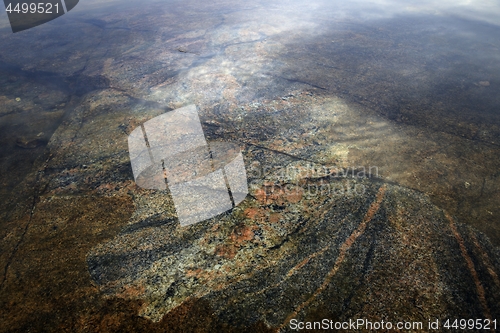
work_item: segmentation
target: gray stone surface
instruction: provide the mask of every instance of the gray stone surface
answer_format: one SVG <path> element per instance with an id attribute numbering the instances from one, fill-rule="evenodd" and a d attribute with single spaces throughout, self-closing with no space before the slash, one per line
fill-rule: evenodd
<path id="1" fill-rule="evenodd" d="M 151 1 L 144 5 L 114 2 L 80 4 L 66 16 L 15 36 L 0 21 L 0 152 L 1 156 L 0 331 L 66 331 L 70 332 L 195 331 L 203 332 L 286 331 L 289 319 L 307 320 L 363 318 L 386 321 L 461 318 L 500 318 L 499 135 L 499 27 L 483 13 L 486 22 L 471 15 L 454 15 L 439 6 L 437 15 L 415 4 L 414 13 L 401 6 L 373 8 L 369 5 L 285 2 L 232 1 L 198 2 Z M 236 208 L 203 222 L 181 228 L 168 190 L 143 190 L 135 184 L 128 153 L 127 136 L 141 124 L 174 109 L 191 104 L 197 104 L 204 133 L 210 143 L 234 144 L 241 149 L 249 183 L 249 194 Z"/>

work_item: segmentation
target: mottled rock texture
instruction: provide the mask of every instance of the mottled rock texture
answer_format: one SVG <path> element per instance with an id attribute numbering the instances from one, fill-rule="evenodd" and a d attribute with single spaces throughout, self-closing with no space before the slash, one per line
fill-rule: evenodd
<path id="1" fill-rule="evenodd" d="M 203 3 L 196 1 L 150 1 L 147 5 L 83 2 L 67 16 L 14 36 L 7 27 L 0 30 L 0 183 L 0 268 L 0 332 L 165 332 L 250 332 L 287 331 L 290 319 L 307 320 L 363 318 L 386 321 L 500 317 L 500 260 L 499 95 L 498 26 L 478 21 L 416 13 L 375 18 L 341 4 L 295 2 L 219 1 Z M 140 189 L 134 182 L 127 149 L 127 135 L 141 123 L 189 103 L 197 105 L 207 141 L 235 143 L 242 149 L 251 193 L 238 207 L 208 221 L 180 228 L 169 192 Z"/>

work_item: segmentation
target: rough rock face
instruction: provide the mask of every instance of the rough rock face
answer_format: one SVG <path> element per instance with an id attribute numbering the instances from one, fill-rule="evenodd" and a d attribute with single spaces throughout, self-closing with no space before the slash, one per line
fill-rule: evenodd
<path id="1" fill-rule="evenodd" d="M 260 321 L 273 328 L 285 328 L 291 318 L 305 319 L 321 315 L 334 319 L 365 318 L 376 321 L 394 318 L 425 322 L 430 318 L 450 318 L 459 314 L 467 318 L 498 316 L 500 310 L 498 277 L 499 265 L 498 251 L 480 234 L 462 225 L 458 225 L 450 215 L 430 203 L 427 197 L 414 191 L 376 181 L 325 177 L 320 180 L 304 178 L 284 183 L 271 174 L 262 182 L 254 183 L 255 189 L 246 201 L 231 212 L 191 227 L 180 227 L 172 217 L 171 204 L 165 202 L 166 193 L 142 193 L 136 200 L 136 211 L 129 224 L 116 239 L 92 249 L 87 259 L 91 275 L 107 294 L 129 299 L 144 299 L 139 314 L 155 321 L 187 300 L 195 298 L 207 299 L 219 317 L 238 326 L 247 327 Z"/>
<path id="2" fill-rule="evenodd" d="M 422 321 L 452 318 L 500 318 L 500 228 L 498 222 L 500 203 L 498 90 L 499 74 L 497 26 L 425 14 L 373 19 L 360 18 L 343 5 L 253 1 L 177 2 L 152 2 L 147 6 L 129 4 L 117 12 L 112 3 L 87 9 L 82 2 L 72 15 L 20 35 L 0 30 L 0 156 L 0 210 L 0 331 L 127 332 L 250 332 L 287 331 L 290 319 L 342 321 L 361 318 L 377 321 Z M 169 192 L 140 189 L 134 182 L 127 149 L 127 136 L 139 125 L 159 115 L 189 104 L 197 105 L 207 141 L 237 144 L 243 154 L 251 194 L 236 208 L 207 221 L 180 228 Z"/>

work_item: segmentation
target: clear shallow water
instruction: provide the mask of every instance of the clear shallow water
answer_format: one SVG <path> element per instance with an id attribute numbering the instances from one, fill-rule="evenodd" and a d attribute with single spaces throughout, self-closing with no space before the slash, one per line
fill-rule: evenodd
<path id="1" fill-rule="evenodd" d="M 76 238 L 81 246 L 68 246 L 75 259 L 74 265 L 57 261 L 45 272 L 44 289 L 71 266 L 83 285 L 97 280 L 92 264 L 102 270 L 107 242 L 113 239 L 118 250 L 127 253 L 127 241 L 115 237 L 126 224 L 162 226 L 176 220 L 168 206 L 161 208 L 160 200 L 134 189 L 126 143 L 127 135 L 139 124 L 169 110 L 196 103 L 207 139 L 237 142 L 242 145 L 247 169 L 256 163 L 269 165 L 272 170 L 289 164 L 278 155 L 334 168 L 377 167 L 377 181 L 412 189 L 430 198 L 416 208 L 432 204 L 450 214 L 458 221 L 481 231 L 498 247 L 500 236 L 498 154 L 500 139 L 499 97 L 500 73 L 499 6 L 493 2 L 439 3 L 358 2 L 349 4 L 325 2 L 220 2 L 205 5 L 197 2 L 152 1 L 140 4 L 119 1 L 111 2 L 83 2 L 63 17 L 25 32 L 11 34 L 4 14 L 1 19 L 0 62 L 1 79 L 0 104 L 3 233 L 2 260 L 6 269 L 1 288 L 12 290 L 3 302 L 19 299 L 19 305 L 39 289 L 31 285 L 15 287 L 24 276 L 35 274 L 22 263 L 40 260 L 35 251 Z M 150 301 L 154 284 L 147 283 L 142 298 L 155 305 L 142 307 L 137 313 L 158 320 L 171 309 L 159 300 Z M 124 270 L 125 278 L 153 278 L 155 273 L 145 269 L 168 254 L 159 250 L 154 260 L 141 258 L 136 270 Z M 13 319 L 9 313 L 17 308 L 12 304 L 4 317 L 14 327 L 28 327 L 26 318 Z M 55 294 L 72 294 L 71 278 L 53 289 Z M 111 215 L 104 218 L 86 199 L 92 198 Z M 140 210 L 141 203 L 157 200 L 160 208 Z M 101 292 L 117 296 L 122 292 L 98 283 Z M 305 208 L 297 208 L 299 216 L 315 220 Z M 84 308 L 80 298 L 74 305 L 79 316 Z M 228 224 L 242 222 L 235 211 Z M 75 204 L 48 204 L 74 198 Z M 156 214 L 163 217 L 148 223 L 147 216 Z M 162 239 L 148 245 L 154 249 L 161 246 Z M 268 206 L 257 201 L 255 210 Z M 33 304 L 33 311 L 40 312 L 40 305 Z M 89 210 L 97 212 L 97 216 L 89 217 Z M 36 320 L 29 325 L 44 326 Z M 494 280 L 487 288 L 496 289 Z M 256 179 L 257 188 L 264 180 Z"/>

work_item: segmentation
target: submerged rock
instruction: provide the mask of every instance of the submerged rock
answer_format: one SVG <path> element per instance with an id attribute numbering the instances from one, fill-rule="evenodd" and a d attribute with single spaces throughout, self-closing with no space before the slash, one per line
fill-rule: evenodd
<path id="1" fill-rule="evenodd" d="M 492 36 L 499 36 L 496 26 L 477 27 L 474 22 L 440 16 L 391 15 L 388 19 L 351 18 L 336 6 L 320 5 L 314 15 L 304 15 L 312 4 L 287 2 L 268 4 L 239 1 L 206 3 L 185 0 L 183 6 L 167 1 L 87 13 L 100 18 L 63 23 L 68 29 L 46 24 L 37 34 L 1 38 L 2 54 L 0 85 L 1 141 L 13 149 L 2 157 L 2 205 L 0 256 L 3 274 L 0 279 L 0 331 L 135 332 L 224 332 L 287 330 L 289 320 L 343 320 L 365 318 L 374 321 L 416 320 L 426 325 L 428 320 L 455 318 L 500 318 L 499 206 L 500 101 L 495 89 L 485 88 L 487 78 L 493 87 L 499 74 L 497 51 L 491 47 Z M 214 218 L 182 229 L 168 192 L 139 189 L 134 182 L 126 141 L 133 129 L 164 112 L 194 103 L 200 108 L 200 118 L 207 141 L 234 142 L 242 149 L 248 176 L 250 194 L 239 206 Z M 45 150 L 33 135 L 41 131 L 50 139 Z M 483 58 L 463 50 L 484 51 Z"/>
<path id="2" fill-rule="evenodd" d="M 41 146 L 47 144 L 47 140 L 44 139 L 40 137 L 31 138 L 21 137 L 16 140 L 16 145 L 19 147 L 26 149 L 33 149 Z"/>
<path id="3" fill-rule="evenodd" d="M 192 299 L 205 299 L 222 320 L 243 328 L 262 322 L 274 329 L 287 329 L 290 319 L 323 318 L 346 320 L 353 318 L 366 318 L 374 321 L 398 318 L 426 322 L 430 318 L 488 318 L 500 315 L 500 287 L 498 280 L 500 257 L 497 250 L 480 234 L 465 226 L 456 223 L 450 215 L 432 204 L 427 196 L 412 190 L 370 179 L 338 178 L 331 175 L 320 179 L 300 177 L 284 183 L 277 170 L 251 184 L 252 192 L 242 204 L 230 212 L 190 227 L 179 227 L 171 201 L 165 192 L 144 192 L 135 199 L 136 211 L 127 227 L 113 240 L 95 247 L 87 257 L 90 273 L 103 292 L 110 297 L 139 300 L 144 302 L 138 314 L 157 322 L 166 314 Z M 287 161 L 288 167 L 306 167 L 305 163 Z"/>

